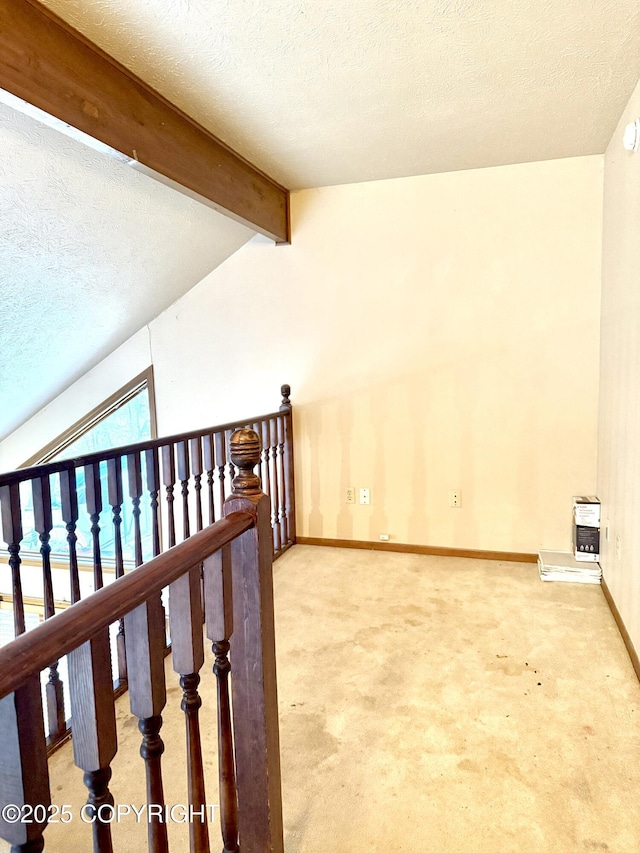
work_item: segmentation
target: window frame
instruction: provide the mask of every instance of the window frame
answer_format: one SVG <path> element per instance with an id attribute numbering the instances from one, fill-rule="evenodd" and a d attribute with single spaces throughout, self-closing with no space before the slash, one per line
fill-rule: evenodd
<path id="1" fill-rule="evenodd" d="M 143 390 L 147 389 L 149 402 L 151 439 L 157 439 L 157 422 L 153 365 L 149 367 L 104 400 L 93 409 L 24 462 L 19 468 L 45 464 L 75 441 L 132 399 Z"/>

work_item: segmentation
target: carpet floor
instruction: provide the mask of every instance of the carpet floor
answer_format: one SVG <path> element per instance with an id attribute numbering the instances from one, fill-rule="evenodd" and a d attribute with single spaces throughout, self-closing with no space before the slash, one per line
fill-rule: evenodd
<path id="1" fill-rule="evenodd" d="M 460 851 L 570 853 L 581 851 L 640 852 L 640 687 L 599 586 L 540 582 L 535 565 L 302 546 L 295 546 L 274 566 L 285 844 L 286 853 L 387 853 L 391 851 Z M 91 829 L 78 818 L 86 794 L 68 746 L 50 760 L 53 801 L 70 805 L 75 820 L 46 828 L 47 851 L 91 850 Z M 118 804 L 144 803 L 144 768 L 138 753 L 140 737 L 124 696 L 118 703 L 119 745 L 111 788 Z M 186 801 L 184 723 L 179 708 L 181 693 L 169 659 L 164 766 L 166 803 L 179 804 Z M 210 652 L 202 672 L 204 705 L 201 714 L 209 803 L 217 804 L 214 682 Z M 146 826 L 127 816 L 114 826 L 114 850 L 135 853 L 146 849 Z M 183 853 L 189 849 L 187 827 L 169 823 L 170 849 Z M 211 828 L 212 852 L 222 849 L 217 816 Z"/>

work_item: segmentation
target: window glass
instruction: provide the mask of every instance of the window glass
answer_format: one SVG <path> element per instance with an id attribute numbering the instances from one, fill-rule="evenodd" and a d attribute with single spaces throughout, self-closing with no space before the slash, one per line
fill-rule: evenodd
<path id="1" fill-rule="evenodd" d="M 89 427 L 58 452 L 47 456 L 47 461 L 75 458 L 80 456 L 150 439 L 152 435 L 149 392 L 146 386 L 120 406 L 111 406 L 109 414 L 101 419 L 94 419 Z M 101 557 L 106 564 L 115 561 L 115 528 L 113 522 L 113 510 L 108 501 L 107 463 L 100 463 L 100 474 L 103 509 L 98 520 Z M 79 517 L 75 533 L 77 537 L 76 549 L 79 560 L 92 561 L 93 553 L 92 522 L 86 508 L 86 499 L 84 469 L 79 467 L 76 471 Z M 60 482 L 57 474 L 53 474 L 50 479 L 52 509 L 54 525 L 49 542 L 52 560 L 59 559 L 66 562 L 68 555 L 67 529 L 62 517 Z M 120 526 L 125 564 L 133 565 L 135 553 L 133 506 L 128 496 L 126 461 L 122 460 L 123 503 L 120 515 L 122 522 Z M 24 535 L 22 543 L 22 551 L 39 553 L 41 542 L 34 526 L 31 483 L 21 483 L 21 499 Z M 140 519 L 142 531 L 151 531 L 149 502 L 143 500 L 140 505 L 141 513 Z M 153 554 L 150 532 L 143 540 L 143 559 L 148 559 Z M 145 476 L 144 463 L 142 458 L 143 480 Z"/>
<path id="2" fill-rule="evenodd" d="M 145 440 L 151 439 L 151 423 L 148 388 L 144 387 L 139 393 L 89 429 L 58 453 L 51 457 L 49 461 L 67 459 Z"/>

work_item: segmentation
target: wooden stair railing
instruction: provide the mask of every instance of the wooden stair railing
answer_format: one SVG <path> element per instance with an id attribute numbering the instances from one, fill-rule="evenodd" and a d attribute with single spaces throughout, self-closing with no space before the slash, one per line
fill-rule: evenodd
<path id="1" fill-rule="evenodd" d="M 274 559 L 296 542 L 292 416 L 289 385 L 282 385 L 279 411 L 214 427 L 0 474 L 0 497 L 2 537 L 7 545 L 11 582 L 10 598 L 13 609 L 15 637 L 25 631 L 25 598 L 40 598 L 45 620 L 55 614 L 55 601 L 72 603 L 172 546 L 221 518 L 235 470 L 229 451 L 229 438 L 236 428 L 251 427 L 263 438 L 263 450 L 259 460 L 269 504 Z M 67 737 L 64 687 L 57 658 L 47 663 L 48 672 L 46 728 L 50 750 Z M 111 641 L 116 643 L 118 667 L 116 688 L 126 688 L 128 673 L 125 619 Z M 64 569 L 64 587 L 59 569 Z"/>
<path id="2" fill-rule="evenodd" d="M 148 849 L 154 853 L 168 852 L 162 770 L 162 714 L 167 698 L 164 661 L 164 620 L 160 594 L 168 586 L 173 666 L 180 679 L 187 745 L 185 785 L 190 812 L 190 853 L 210 853 L 198 707 L 202 704 L 197 690 L 204 661 L 203 622 L 214 649 L 218 704 L 219 779 L 222 839 L 225 853 L 283 853 L 273 602 L 271 504 L 252 469 L 261 461 L 260 438 L 252 429 L 239 429 L 230 438 L 230 457 L 238 471 L 221 519 L 0 648 L 0 836 L 12 845 L 12 853 L 38 853 L 44 849 L 47 818 L 56 813 L 51 801 L 39 673 L 55 659 L 68 655 L 74 761 L 83 772 L 88 794 L 84 814 L 91 822 L 94 853 L 112 852 L 111 822 L 116 806 L 110 789 L 111 763 L 118 749 L 108 630 L 124 618 L 131 712 L 138 718 L 147 783 Z"/>

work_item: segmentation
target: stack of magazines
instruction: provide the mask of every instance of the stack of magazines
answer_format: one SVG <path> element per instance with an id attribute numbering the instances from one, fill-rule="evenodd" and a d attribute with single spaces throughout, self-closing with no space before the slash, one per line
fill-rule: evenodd
<path id="1" fill-rule="evenodd" d="M 571 553 L 554 551 L 540 551 L 538 555 L 538 563 L 540 578 L 544 581 L 557 581 L 600 584 L 601 580 L 601 569 L 598 563 L 588 563 L 576 561 Z"/>

